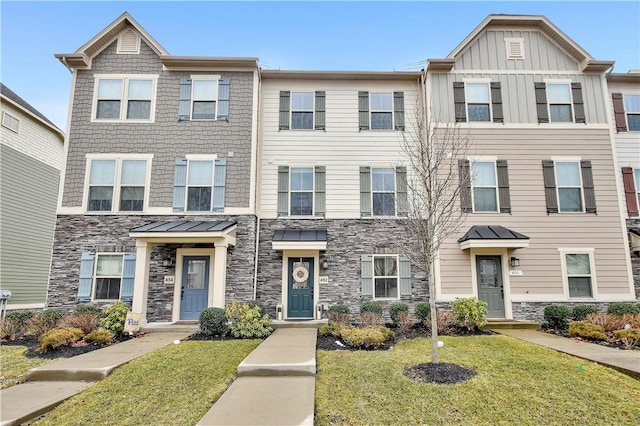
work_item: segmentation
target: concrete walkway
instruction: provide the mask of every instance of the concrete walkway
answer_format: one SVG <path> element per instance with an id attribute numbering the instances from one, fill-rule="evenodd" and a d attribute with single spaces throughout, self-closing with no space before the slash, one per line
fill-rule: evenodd
<path id="1" fill-rule="evenodd" d="M 0 391 L 0 426 L 11 425 L 17 425 L 39 416 L 51 410 L 65 400 L 89 387 L 108 376 L 115 368 L 143 355 L 167 345 L 176 340 L 183 339 L 192 333 L 179 331 L 178 333 L 153 333 L 84 354 L 55 362 L 30 370 L 27 374 L 27 382 L 4 389 Z"/>
<path id="2" fill-rule="evenodd" d="M 313 425 L 316 364 L 315 352 L 317 332 L 317 328 L 283 328 L 277 330 L 244 359 L 238 367 L 238 377 L 197 425 Z"/>
<path id="3" fill-rule="evenodd" d="M 622 350 L 582 341 L 579 341 L 546 333 L 540 331 L 521 329 L 494 329 L 492 331 L 540 345 L 551 349 L 614 368 L 628 375 L 640 379 L 640 351 Z"/>

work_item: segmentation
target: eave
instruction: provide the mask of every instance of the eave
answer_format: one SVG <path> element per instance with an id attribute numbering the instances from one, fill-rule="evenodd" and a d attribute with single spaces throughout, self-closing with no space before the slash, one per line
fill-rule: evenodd
<path id="1" fill-rule="evenodd" d="M 208 57 L 186 56 L 174 56 L 164 55 L 160 57 L 164 67 L 168 70 L 193 70 L 191 71 L 218 69 L 222 68 L 229 69 L 254 71 L 258 69 L 258 58 L 252 57 Z"/>
<path id="2" fill-rule="evenodd" d="M 626 83 L 640 83 L 640 72 L 630 72 L 626 73 L 613 73 L 607 74 L 607 82 Z"/>
<path id="3" fill-rule="evenodd" d="M 8 103 L 19 110 L 26 115 L 27 115 L 48 128 L 54 132 L 61 140 L 64 145 L 64 138 L 65 140 L 64 132 L 55 126 L 39 117 L 21 105 L 15 102 L 11 99 L 3 95 L 0 95 L 3 103 Z"/>
<path id="4" fill-rule="evenodd" d="M 265 80 L 307 80 L 328 81 L 332 80 L 353 81 L 378 80 L 407 81 L 414 81 L 421 77 L 421 72 L 411 72 L 391 71 L 387 72 L 381 71 L 309 71 L 289 70 L 285 71 L 279 70 L 261 70 L 261 77 Z"/>

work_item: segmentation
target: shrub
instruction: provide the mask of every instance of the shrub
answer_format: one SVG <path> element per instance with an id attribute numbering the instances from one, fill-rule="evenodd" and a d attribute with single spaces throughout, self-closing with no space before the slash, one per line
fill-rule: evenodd
<path id="1" fill-rule="evenodd" d="M 321 337 L 335 337 L 337 338 L 341 336 L 341 330 L 347 326 L 341 323 L 331 323 L 320 328 L 319 332 Z"/>
<path id="2" fill-rule="evenodd" d="M 129 310 L 127 305 L 123 302 L 117 300 L 113 305 L 108 307 L 103 310 L 101 319 L 100 320 L 100 326 L 105 329 L 111 331 L 115 336 L 121 335 L 124 329 L 127 314 Z"/>
<path id="3" fill-rule="evenodd" d="M 72 314 L 73 315 L 81 315 L 87 313 L 91 313 L 98 317 L 99 318 L 100 317 L 102 313 L 102 309 L 99 307 L 95 305 L 89 304 L 79 304 L 81 305 L 77 305 Z"/>
<path id="4" fill-rule="evenodd" d="M 465 327 L 469 330 L 476 328 L 479 328 L 486 323 L 487 307 L 487 303 L 475 298 L 461 298 L 453 301 L 452 304 L 453 310 L 459 324 Z"/>
<path id="5" fill-rule="evenodd" d="M 394 303 L 390 305 L 389 311 L 390 317 L 394 324 L 398 325 L 399 321 L 399 317 L 401 313 L 406 312 L 407 314 L 409 310 L 409 306 L 405 303 Z"/>
<path id="6" fill-rule="evenodd" d="M 34 311 L 24 310 L 17 310 L 15 311 L 8 311 L 5 318 L 10 320 L 15 321 L 21 326 L 25 326 L 28 320 L 35 316 Z"/>
<path id="7" fill-rule="evenodd" d="M 99 345 L 107 345 L 111 344 L 114 336 L 109 330 L 102 329 L 100 330 L 96 330 L 84 336 L 83 340 L 88 343 L 93 343 Z"/>
<path id="8" fill-rule="evenodd" d="M 427 302 L 422 302 L 418 304 L 417 304 L 415 308 L 415 314 L 416 318 L 424 324 L 426 325 L 427 323 L 430 319 L 430 304 Z"/>
<path id="9" fill-rule="evenodd" d="M 608 306 L 607 313 L 614 315 L 636 314 L 640 314 L 640 304 L 618 302 L 612 303 Z"/>
<path id="10" fill-rule="evenodd" d="M 397 323 L 398 329 L 401 335 L 405 336 L 410 332 L 416 322 L 413 317 L 409 312 L 400 312 Z"/>
<path id="11" fill-rule="evenodd" d="M 454 334 L 455 330 L 456 318 L 453 312 L 441 309 L 436 309 L 436 315 L 437 329 L 438 335 L 449 335 Z M 426 321 L 426 325 L 431 329 L 431 320 L 430 315 Z"/>
<path id="12" fill-rule="evenodd" d="M 231 305 L 226 305 L 226 316 L 231 322 L 231 335 L 237 338 L 262 338 L 268 336 L 273 330 L 268 315 L 260 315 L 260 309 L 257 307 L 251 307 L 247 304 L 239 304 L 234 300 Z"/>
<path id="13" fill-rule="evenodd" d="M 623 329 L 626 323 L 625 320 L 631 318 L 628 315 L 622 316 L 607 314 L 598 313 L 594 314 L 588 314 L 586 320 L 595 325 L 602 327 L 606 333 L 611 333 L 617 330 Z"/>
<path id="14" fill-rule="evenodd" d="M 557 305 L 549 305 L 544 308 L 544 318 L 551 328 L 559 330 L 566 330 L 568 325 L 569 319 L 571 315 L 570 309 L 565 306 Z"/>
<path id="15" fill-rule="evenodd" d="M 360 325 L 364 327 L 373 326 L 380 326 L 384 324 L 383 320 L 381 315 L 375 312 L 365 312 L 361 314 L 359 320 Z"/>
<path id="16" fill-rule="evenodd" d="M 598 313 L 598 308 L 594 305 L 576 305 L 572 310 L 571 316 L 573 320 L 578 321 L 584 321 L 589 314 Z"/>
<path id="17" fill-rule="evenodd" d="M 61 347 L 70 345 L 80 340 L 85 335 L 79 328 L 68 327 L 70 328 L 61 328 L 50 330 L 42 335 L 39 340 L 40 344 L 40 350 L 44 352 L 50 349 L 57 349 Z"/>
<path id="18" fill-rule="evenodd" d="M 49 331 L 55 328 L 62 317 L 62 315 L 57 309 L 45 309 L 29 319 L 26 324 L 26 334 L 33 336 L 37 339 Z"/>
<path id="19" fill-rule="evenodd" d="M 229 331 L 228 320 L 226 314 L 225 309 L 212 307 L 202 310 L 199 316 L 199 323 L 201 332 L 208 336 L 225 336 Z"/>
<path id="20" fill-rule="evenodd" d="M 372 312 L 377 314 L 382 317 L 383 308 L 381 304 L 379 302 L 375 301 L 366 301 L 361 305 L 360 309 L 360 313 L 363 314 L 367 312 Z"/>
<path id="21" fill-rule="evenodd" d="M 6 317 L 5 319 L 0 319 L 0 339 L 5 340 L 14 340 L 21 334 L 24 327 L 20 324 L 17 320 Z"/>
<path id="22" fill-rule="evenodd" d="M 344 327 L 341 334 L 343 341 L 349 346 L 354 348 L 375 349 L 379 348 L 394 337 L 393 332 L 383 326 L 370 326 L 362 328 L 350 327 Z"/>
<path id="23" fill-rule="evenodd" d="M 580 337 L 587 340 L 606 341 L 607 337 L 604 331 L 603 327 L 593 324 L 588 321 L 576 321 L 569 324 L 569 335 L 572 337 Z"/>
<path id="24" fill-rule="evenodd" d="M 62 313 L 59 310 L 51 308 L 47 308 L 49 309 L 45 309 L 37 314 L 36 316 L 55 324 L 63 317 Z"/>
<path id="25" fill-rule="evenodd" d="M 70 328 L 68 327 L 78 328 L 82 330 L 84 334 L 88 334 L 98 328 L 99 324 L 99 317 L 93 313 L 86 311 L 88 312 L 77 314 L 74 312 L 71 316 L 64 318 L 60 321 L 60 326 L 64 328 Z"/>
<path id="26" fill-rule="evenodd" d="M 622 320 L 624 323 L 623 329 L 624 327 L 631 328 L 640 328 L 640 313 L 636 314 L 627 314 L 622 316 Z"/>
<path id="27" fill-rule="evenodd" d="M 251 307 L 258 307 L 260 311 L 260 315 L 261 317 L 265 315 L 269 316 L 269 315 L 265 307 L 260 301 L 256 300 L 252 300 L 245 303 Z"/>
<path id="28" fill-rule="evenodd" d="M 628 329 L 618 330 L 614 332 L 615 336 L 621 341 L 625 348 L 629 349 L 635 346 L 640 345 L 640 328 L 630 328 Z"/>
<path id="29" fill-rule="evenodd" d="M 342 324 L 349 324 L 350 310 L 346 305 L 342 304 L 336 304 L 329 307 L 328 312 L 328 317 L 331 322 Z"/>

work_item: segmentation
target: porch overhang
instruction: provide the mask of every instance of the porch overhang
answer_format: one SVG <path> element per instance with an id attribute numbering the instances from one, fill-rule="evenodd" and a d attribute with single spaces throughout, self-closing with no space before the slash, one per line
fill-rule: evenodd
<path id="1" fill-rule="evenodd" d="M 326 250 L 327 238 L 327 231 L 320 229 L 301 230 L 295 229 L 283 229 L 275 231 L 272 240 L 272 246 L 273 250 Z"/>
<path id="2" fill-rule="evenodd" d="M 129 236 L 139 241 L 155 244 L 174 243 L 225 243 L 236 246 L 236 236 L 237 222 L 233 221 L 208 221 L 182 220 L 180 221 L 157 221 L 131 229 Z"/>
<path id="3" fill-rule="evenodd" d="M 524 248 L 529 246 L 529 237 L 525 235 L 499 225 L 474 225 L 458 240 L 461 250 L 476 248 Z"/>

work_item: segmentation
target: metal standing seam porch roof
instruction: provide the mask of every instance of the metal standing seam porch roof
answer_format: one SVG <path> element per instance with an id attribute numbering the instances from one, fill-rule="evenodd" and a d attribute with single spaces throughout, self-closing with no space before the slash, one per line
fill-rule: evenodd
<path id="1" fill-rule="evenodd" d="M 326 250 L 327 234 L 327 230 L 323 229 L 305 229 L 301 230 L 297 229 L 281 229 L 275 231 L 272 240 L 272 248 L 275 250 L 291 250 L 298 249 L 321 250 Z"/>
<path id="2" fill-rule="evenodd" d="M 529 237 L 525 235 L 499 225 L 473 225 L 458 241 L 462 250 L 470 248 L 521 248 L 528 247 L 529 243 Z"/>
<path id="3" fill-rule="evenodd" d="M 231 234 L 237 228 L 237 221 L 209 221 L 187 220 L 179 220 L 177 221 L 157 221 L 130 229 L 130 236 L 136 238 L 170 239 L 183 238 L 208 239 L 223 238 L 230 239 L 230 244 L 235 244 L 235 235 Z"/>

